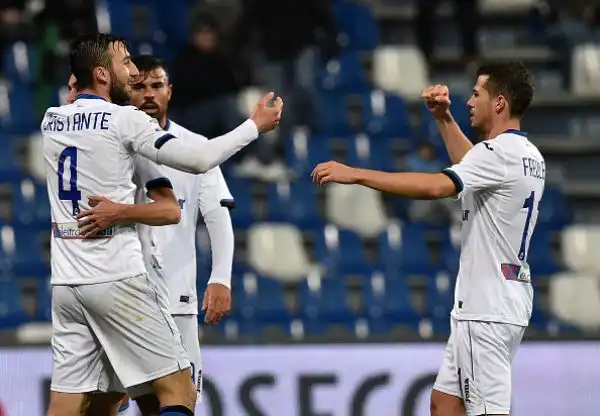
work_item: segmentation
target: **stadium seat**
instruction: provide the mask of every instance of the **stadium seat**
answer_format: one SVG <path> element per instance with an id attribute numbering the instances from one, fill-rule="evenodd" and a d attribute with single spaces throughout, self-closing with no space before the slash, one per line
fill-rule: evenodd
<path id="1" fill-rule="evenodd" d="M 368 6 L 358 3 L 340 2 L 333 7 L 339 25 L 341 34 L 341 43 L 349 49 L 364 51 L 370 51 L 377 47 L 379 43 L 379 29 L 371 10 Z"/>
<path id="2" fill-rule="evenodd" d="M 0 154 L 0 182 L 10 182 L 19 180 L 22 175 L 20 166 L 18 165 L 13 148 L 14 141 L 12 137 L 4 132 L 0 129 L 0 141 L 3 145 L 3 150 Z M 0 114 L 0 120 L 2 118 Z"/>
<path id="3" fill-rule="evenodd" d="M 285 150 L 286 164 L 296 173 L 298 177 L 308 176 L 312 171 L 316 164 L 330 160 L 333 158 L 329 139 L 323 136 L 316 135 L 309 137 L 306 131 L 297 131 L 290 139 L 285 142 Z"/>
<path id="4" fill-rule="evenodd" d="M 549 292 L 550 308 L 554 315 L 562 320 L 577 326 L 585 330 L 595 330 L 600 329 L 600 281 L 596 275 L 591 275 L 571 273 L 566 273 L 553 276 L 550 280 Z"/>
<path id="5" fill-rule="evenodd" d="M 273 222 L 289 222 L 304 230 L 316 229 L 324 224 L 318 209 L 316 193 L 317 189 L 312 182 L 306 179 L 301 179 L 293 182 L 284 181 L 270 185 L 268 192 L 268 213 L 267 220 Z"/>
<path id="6" fill-rule="evenodd" d="M 38 63 L 36 57 L 36 49 L 34 45 L 23 42 L 16 42 L 9 46 L 4 50 L 3 63 L 3 73 L 9 82 L 14 83 L 33 83 L 36 79 Z"/>
<path id="7" fill-rule="evenodd" d="M 371 278 L 369 284 L 363 285 L 363 306 L 366 315 L 374 320 L 382 318 L 399 323 L 413 323 L 419 320 L 420 316 L 412 306 L 410 291 L 404 279 L 385 279 L 382 274 L 376 273 Z"/>
<path id="8" fill-rule="evenodd" d="M 258 276 L 253 273 L 246 273 L 239 284 L 233 286 L 233 293 L 236 304 L 236 307 L 232 313 L 232 318 L 242 321 L 257 321 L 265 323 L 284 323 L 289 322 L 291 315 L 285 303 L 284 292 L 282 284 L 278 280 Z"/>
<path id="9" fill-rule="evenodd" d="M 37 308 L 36 321 L 51 321 L 52 316 L 51 309 L 51 299 L 52 287 L 49 281 L 49 275 L 47 279 L 41 279 L 36 282 L 36 294 Z"/>
<path id="10" fill-rule="evenodd" d="M 43 227 L 47 229 L 50 225 L 50 205 L 47 192 L 45 186 L 35 182 L 33 179 L 26 177 L 20 181 L 13 184 L 12 203 L 13 220 L 24 226 Z"/>
<path id="11" fill-rule="evenodd" d="M 409 117 L 407 105 L 401 97 L 387 93 L 382 90 L 373 90 L 362 95 L 363 116 L 364 128 L 370 135 L 378 138 L 385 137 L 392 137 L 406 140 L 410 143 L 413 136 L 409 122 Z"/>
<path id="12" fill-rule="evenodd" d="M 347 93 L 361 93 L 367 89 L 367 83 L 363 67 L 358 54 L 351 52 L 344 52 L 329 62 L 317 73 L 318 85 L 322 90 L 346 94 Z"/>
<path id="13" fill-rule="evenodd" d="M 237 103 L 239 112 L 241 114 L 250 114 L 252 110 L 258 101 L 262 98 L 265 93 L 265 91 L 259 87 L 247 87 L 241 91 L 238 95 Z"/>
<path id="14" fill-rule="evenodd" d="M 30 277 L 41 279 L 47 278 L 50 274 L 48 256 L 49 251 L 44 247 L 45 243 L 49 246 L 50 231 L 46 230 L 41 230 L 37 227 L 24 227 L 20 226 L 13 228 L 14 232 L 14 251 L 11 257 L 12 269 L 15 274 L 19 276 Z"/>
<path id="15" fill-rule="evenodd" d="M 268 276 L 274 276 L 285 281 L 296 281 L 305 277 L 311 266 L 304 248 L 300 231 L 294 225 L 281 223 L 260 223 L 252 226 L 248 231 L 248 257 L 249 265 L 260 274 Z"/>
<path id="16" fill-rule="evenodd" d="M 348 293 L 344 280 L 329 278 L 322 278 L 317 274 L 312 274 L 300 283 L 298 295 L 299 296 L 300 316 L 305 320 L 319 320 L 330 323 L 346 323 L 355 321 L 355 316 L 347 303 Z"/>
<path id="17" fill-rule="evenodd" d="M 359 236 L 350 231 L 342 230 L 329 223 L 316 237 L 314 251 L 315 257 L 319 264 L 324 267 L 327 273 L 331 273 L 345 275 L 363 275 L 370 274 L 374 268 L 374 264 L 368 261 L 366 257 L 364 242 Z"/>
<path id="18" fill-rule="evenodd" d="M 527 261 L 531 268 L 533 278 L 550 275 L 558 272 L 560 268 L 556 261 L 551 247 L 550 232 L 549 230 L 541 225 L 537 225 L 532 235 L 527 256 Z"/>
<path id="19" fill-rule="evenodd" d="M 448 272 L 440 272 L 427 280 L 426 296 L 427 314 L 430 318 L 435 321 L 439 320 L 444 321 L 448 321 L 454 302 L 454 291 L 455 281 Z"/>
<path id="20" fill-rule="evenodd" d="M 0 82 L 0 128 L 10 133 L 17 134 L 27 134 L 39 129 L 39 121 L 38 116 L 35 112 L 35 104 L 34 91 L 32 85 L 21 83 L 4 84 Z"/>
<path id="21" fill-rule="evenodd" d="M 351 186 L 336 184 L 332 184 L 326 188 L 326 216 L 329 221 L 341 228 L 349 230 L 365 238 L 372 238 L 377 236 L 386 228 L 387 222 L 384 205 L 380 193 L 371 189 L 357 185 Z"/>
<path id="22" fill-rule="evenodd" d="M 550 184 L 545 187 L 543 197 L 540 202 L 538 218 L 538 224 L 543 226 L 552 230 L 559 230 L 563 228 L 571 222 L 571 214 L 566 197 L 564 195 L 557 186 L 556 187 Z"/>
<path id="23" fill-rule="evenodd" d="M 378 47 L 373 54 L 373 82 L 376 87 L 389 92 L 398 94 L 409 100 L 419 100 L 423 89 L 429 84 L 427 64 L 422 52 L 417 48 L 413 46 L 397 46 L 387 45 Z"/>
<path id="24" fill-rule="evenodd" d="M 29 321 L 30 319 L 23 310 L 21 302 L 21 296 L 18 281 L 15 279 L 5 275 L 0 278 L 0 329 L 11 329 Z"/>
<path id="25" fill-rule="evenodd" d="M 586 224 L 574 225 L 565 228 L 561 233 L 563 261 L 568 268 L 576 272 L 597 274 L 600 270 L 600 263 L 598 260 L 598 247 L 600 247 L 600 227 L 596 225 Z"/>
<path id="26" fill-rule="evenodd" d="M 600 97 L 600 47 L 596 44 L 589 42 L 575 47 L 571 56 L 571 62 L 572 72 L 571 76 L 572 84 L 571 89 L 574 94 L 578 96 L 588 97 L 593 96 Z"/>
<path id="27" fill-rule="evenodd" d="M 346 95 L 335 92 L 326 92 L 321 94 L 316 105 L 319 109 L 319 117 L 317 117 L 315 135 L 327 137 L 342 137 L 351 135 L 357 133 L 360 129 L 360 124 L 351 125 L 349 115 L 349 101 Z"/>
<path id="28" fill-rule="evenodd" d="M 227 183 L 230 191 L 236 202 L 236 207 L 230 213 L 234 227 L 237 228 L 244 229 L 250 226 L 254 221 L 253 203 L 251 182 L 244 180 L 230 178 Z"/>
<path id="29" fill-rule="evenodd" d="M 161 30 L 159 22 L 159 17 L 163 8 L 158 5 L 155 1 L 139 0 L 105 0 L 109 21 L 108 31 L 130 40 L 152 40 L 164 35 Z"/>
<path id="30" fill-rule="evenodd" d="M 392 144 L 395 140 L 384 138 L 383 137 L 371 138 L 366 134 L 359 134 L 347 140 L 347 155 L 346 161 L 349 165 L 359 167 L 387 171 L 393 171 L 397 170 L 393 151 L 392 150 Z"/>
<path id="31" fill-rule="evenodd" d="M 396 273 L 399 271 L 409 274 L 429 274 L 436 270 L 431 263 L 428 249 L 422 227 L 417 224 L 406 224 L 403 226 L 393 222 L 379 238 L 379 245 L 380 261 L 384 270 L 388 273 Z"/>

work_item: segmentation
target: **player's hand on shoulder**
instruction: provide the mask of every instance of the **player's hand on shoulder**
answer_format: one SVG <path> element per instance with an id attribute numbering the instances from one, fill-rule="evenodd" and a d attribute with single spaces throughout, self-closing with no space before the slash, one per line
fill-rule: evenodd
<path id="1" fill-rule="evenodd" d="M 314 169 L 311 175 L 314 182 L 323 185 L 331 182 L 343 184 L 352 184 L 356 183 L 358 179 L 357 174 L 357 169 L 335 161 L 328 161 L 330 162 L 319 163 Z"/>
<path id="2" fill-rule="evenodd" d="M 423 90 L 421 97 L 429 110 L 435 118 L 441 118 L 447 116 L 449 113 L 449 108 L 451 103 L 449 90 L 447 85 L 433 85 L 428 87 Z"/>
<path id="3" fill-rule="evenodd" d="M 81 233 L 84 237 L 93 237 L 95 234 L 104 230 L 111 226 L 120 224 L 122 220 L 123 204 L 114 202 L 103 196 L 90 196 L 88 199 L 90 209 L 79 213 L 76 218 L 78 222 Z"/>
<path id="4" fill-rule="evenodd" d="M 203 297 L 202 310 L 205 311 L 205 323 L 210 324 L 214 324 L 219 323 L 224 316 L 231 310 L 231 292 L 229 288 L 219 283 L 209 283 Z"/>
<path id="5" fill-rule="evenodd" d="M 281 97 L 275 97 L 274 93 L 270 92 L 261 99 L 255 106 L 252 111 L 250 118 L 256 125 L 259 132 L 264 133 L 273 130 L 279 123 L 283 109 L 283 101 Z"/>

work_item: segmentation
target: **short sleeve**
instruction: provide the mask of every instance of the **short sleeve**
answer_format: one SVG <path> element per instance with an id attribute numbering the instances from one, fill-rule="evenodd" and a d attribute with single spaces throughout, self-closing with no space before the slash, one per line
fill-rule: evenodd
<path id="1" fill-rule="evenodd" d="M 467 193 L 488 189 L 493 189 L 501 186 L 505 179 L 507 171 L 505 157 L 500 148 L 491 141 L 485 141 L 477 144 L 468 152 L 460 162 L 442 171 L 456 184 L 457 192 L 459 197 Z"/>
<path id="2" fill-rule="evenodd" d="M 172 184 L 168 178 L 161 174 L 161 173 L 155 164 L 146 158 L 136 155 L 135 158 L 135 174 L 138 179 L 138 186 L 144 186 L 148 192 L 158 188 L 172 188 Z"/>
<path id="3" fill-rule="evenodd" d="M 176 136 L 163 130 L 158 123 L 158 121 L 132 106 L 127 106 L 122 109 L 119 120 L 118 128 L 124 144 L 126 148 L 151 160 L 157 162 L 158 154 L 158 150 L 167 142 Z"/>
<path id="4" fill-rule="evenodd" d="M 231 209 L 235 207 L 235 202 L 229 190 L 222 173 L 219 167 L 216 167 L 203 174 L 199 175 L 199 198 L 198 202 L 201 213 L 204 215 L 208 212 L 221 207 L 225 207 Z"/>

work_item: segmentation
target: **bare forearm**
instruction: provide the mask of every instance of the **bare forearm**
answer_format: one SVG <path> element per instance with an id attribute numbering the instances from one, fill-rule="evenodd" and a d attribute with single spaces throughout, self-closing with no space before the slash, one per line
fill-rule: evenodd
<path id="1" fill-rule="evenodd" d="M 455 164 L 460 162 L 464 156 L 473 146 L 469 139 L 464 134 L 450 113 L 444 119 L 436 119 L 436 125 L 443 139 L 449 156 L 452 163 Z"/>
<path id="2" fill-rule="evenodd" d="M 158 226 L 176 224 L 179 222 L 181 213 L 178 205 L 169 201 L 159 201 L 155 202 L 142 204 L 123 204 L 120 215 L 121 221 L 123 223 L 138 223 L 153 226 Z"/>
<path id="3" fill-rule="evenodd" d="M 362 169 L 356 169 L 357 184 L 371 188 L 375 190 L 413 199 L 424 199 L 422 200 L 443 198 L 452 195 L 455 189 L 449 178 L 445 180 L 439 176 L 443 174 L 411 173 L 393 173 Z"/>

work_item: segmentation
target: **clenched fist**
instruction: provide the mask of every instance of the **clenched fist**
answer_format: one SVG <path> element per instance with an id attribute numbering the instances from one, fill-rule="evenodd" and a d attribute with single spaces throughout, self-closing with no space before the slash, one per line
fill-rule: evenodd
<path id="1" fill-rule="evenodd" d="M 449 112 L 449 108 L 451 103 L 449 90 L 447 86 L 443 85 L 435 85 L 426 88 L 423 92 L 421 96 L 425 104 L 435 118 L 440 119 L 448 116 Z"/>

